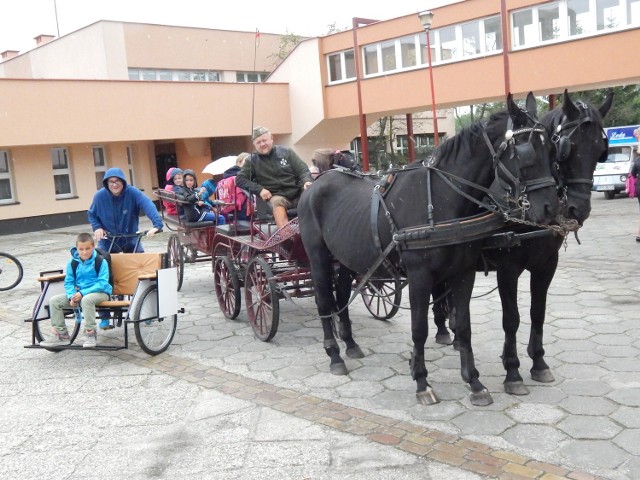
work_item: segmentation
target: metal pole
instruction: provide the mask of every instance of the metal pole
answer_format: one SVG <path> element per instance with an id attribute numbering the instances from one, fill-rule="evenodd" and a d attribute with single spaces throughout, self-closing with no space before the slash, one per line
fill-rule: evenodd
<path id="1" fill-rule="evenodd" d="M 425 28 L 425 33 L 426 31 L 427 48 L 429 67 L 430 84 L 431 94 L 431 101 L 433 121 L 434 141 L 434 146 L 439 146 L 439 136 L 437 116 L 435 98 L 435 90 L 434 86 L 433 73 L 431 51 L 430 37 L 429 32 L 429 28 Z"/>
<path id="2" fill-rule="evenodd" d="M 506 0 L 501 0 L 501 26 L 502 30 L 503 64 L 504 71 L 505 97 L 510 93 L 510 75 L 509 68 L 508 45 L 508 41 L 509 35 L 507 23 L 507 13 Z"/>
<path id="3" fill-rule="evenodd" d="M 57 33 L 58 38 L 60 38 L 60 33 L 59 26 L 57 9 L 57 5 L 56 0 L 54 0 L 54 10 L 56 23 Z"/>

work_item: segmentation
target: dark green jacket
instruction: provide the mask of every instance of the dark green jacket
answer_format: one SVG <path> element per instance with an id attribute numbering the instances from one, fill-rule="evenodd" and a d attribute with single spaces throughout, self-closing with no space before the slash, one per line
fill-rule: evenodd
<path id="1" fill-rule="evenodd" d="M 279 145 L 274 145 L 269 155 L 261 155 L 255 152 L 245 161 L 244 165 L 236 178 L 236 185 L 242 189 L 247 190 L 252 193 L 258 195 L 263 188 L 267 189 L 274 195 L 284 196 L 290 200 L 297 199 L 302 193 L 304 183 L 313 181 L 308 167 L 293 150 Z"/>

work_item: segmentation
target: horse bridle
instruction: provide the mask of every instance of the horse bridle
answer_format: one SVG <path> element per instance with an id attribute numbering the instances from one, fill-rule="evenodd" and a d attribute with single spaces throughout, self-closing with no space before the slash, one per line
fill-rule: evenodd
<path id="1" fill-rule="evenodd" d="M 593 183 L 593 178 L 567 178 L 563 175 L 561 165 L 568 161 L 573 148 L 573 142 L 570 140 L 573 135 L 583 124 L 593 122 L 586 105 L 582 102 L 578 101 L 576 105 L 580 111 L 580 115 L 578 119 L 569 122 L 565 114 L 556 128 L 556 132 L 552 135 L 551 140 L 556 149 L 556 160 L 555 164 L 558 175 L 558 187 L 564 196 L 572 196 L 584 200 L 589 200 L 591 195 L 590 190 Z M 598 161 L 600 163 L 606 161 L 608 153 L 608 138 L 602 129 L 603 138 L 605 145 L 605 149 Z M 583 193 L 575 191 L 569 187 L 574 184 L 577 185 L 589 185 L 589 193 Z M 563 132 L 570 130 L 567 134 Z"/>

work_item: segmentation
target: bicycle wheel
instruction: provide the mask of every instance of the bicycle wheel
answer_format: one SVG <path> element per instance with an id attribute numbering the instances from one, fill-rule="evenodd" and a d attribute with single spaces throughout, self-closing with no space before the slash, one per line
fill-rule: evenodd
<path id="1" fill-rule="evenodd" d="M 167 249 L 168 268 L 177 268 L 177 273 L 178 283 L 177 290 L 180 291 L 182 286 L 184 273 L 184 251 L 182 248 L 178 235 L 173 234 L 169 237 Z"/>
<path id="2" fill-rule="evenodd" d="M 34 321 L 33 328 L 36 341 L 41 342 L 51 340 L 53 336 L 52 328 L 50 319 L 45 319 Z M 65 323 L 70 336 L 70 344 L 74 343 L 80 332 L 81 328 L 81 324 L 76 321 L 75 315 L 71 314 L 67 314 L 65 317 Z M 62 349 L 54 347 L 47 347 L 47 351 L 58 352 L 62 350 Z"/>
<path id="3" fill-rule="evenodd" d="M 245 284 L 245 304 L 250 323 L 256 337 L 265 342 L 270 341 L 276 334 L 279 322 L 279 299 L 276 286 L 270 266 L 263 258 L 257 257 L 252 259 L 247 268 Z"/>
<path id="4" fill-rule="evenodd" d="M 134 324 L 135 335 L 138 343 L 142 350 L 148 354 L 155 355 L 162 353 L 169 347 L 175 334 L 177 326 L 177 314 L 166 317 L 162 319 L 158 318 L 158 304 L 157 285 L 154 284 L 149 286 L 141 293 L 132 317 Z"/>
<path id="5" fill-rule="evenodd" d="M 241 307 L 240 286 L 240 281 L 237 272 L 231 259 L 227 256 L 215 257 L 213 269 L 215 291 L 218 301 L 220 309 L 227 319 L 234 319 L 238 316 Z"/>
<path id="6" fill-rule="evenodd" d="M 0 253 L 0 291 L 7 291 L 17 286 L 23 278 L 23 267 L 19 260 L 12 255 L 5 253 Z"/>

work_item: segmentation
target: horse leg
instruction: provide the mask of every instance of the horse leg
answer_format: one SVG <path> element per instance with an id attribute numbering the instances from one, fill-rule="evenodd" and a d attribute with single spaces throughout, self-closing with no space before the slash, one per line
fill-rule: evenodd
<path id="1" fill-rule="evenodd" d="M 517 351 L 517 333 L 520 323 L 520 318 L 517 300 L 517 294 L 518 280 L 524 269 L 505 259 L 497 268 L 497 281 L 503 312 L 502 322 L 505 338 L 501 358 L 506 374 L 503 384 L 506 393 L 517 395 L 526 395 L 530 393 L 519 372 L 520 363 Z"/>
<path id="2" fill-rule="evenodd" d="M 479 373 L 475 366 L 475 362 L 471 344 L 470 302 L 476 273 L 473 268 L 468 271 L 461 274 L 450 280 L 452 305 L 454 306 L 456 314 L 456 338 L 459 342 L 461 365 L 461 375 L 463 379 L 469 386 L 471 390 L 470 399 L 471 403 L 476 406 L 486 406 L 492 404 L 493 400 L 488 390 L 479 380 Z"/>
<path id="3" fill-rule="evenodd" d="M 337 305 L 339 313 L 338 316 L 340 320 L 339 327 L 339 336 L 346 344 L 346 353 L 349 358 L 363 358 L 364 354 L 353 338 L 352 331 L 352 325 L 347 307 L 351 294 L 351 288 L 354 276 L 353 272 L 341 265 L 338 274 L 338 280 L 336 286 L 336 295 Z"/>
<path id="4" fill-rule="evenodd" d="M 453 344 L 450 333 L 446 325 L 446 321 L 449 314 L 449 310 L 447 300 L 447 285 L 443 282 L 434 286 L 432 294 L 433 302 L 433 308 L 434 322 L 437 328 L 435 338 L 436 344 L 449 345 Z"/>
<path id="5" fill-rule="evenodd" d="M 330 358 L 330 372 L 335 375 L 346 375 L 348 372 L 344 361 L 340 355 L 340 348 L 334 334 L 334 313 L 336 309 L 335 299 L 333 291 L 333 279 L 334 273 L 333 264 L 333 260 L 327 248 L 321 246 L 317 246 L 313 256 L 309 258 L 311 275 L 314 285 L 315 299 L 318 311 L 322 324 L 324 336 L 323 346 L 327 354 Z"/>
<path id="6" fill-rule="evenodd" d="M 544 359 L 545 351 L 543 345 L 543 330 L 545 318 L 547 296 L 549 288 L 557 267 L 558 259 L 557 251 L 554 256 L 546 262 L 543 268 L 531 271 L 531 279 L 530 283 L 531 297 L 531 307 L 530 311 L 531 323 L 531 328 L 529 342 L 527 352 L 533 362 L 530 372 L 533 380 L 546 383 L 553 382 L 555 379 Z"/>
<path id="7" fill-rule="evenodd" d="M 428 371 L 425 363 L 424 348 L 428 334 L 428 311 L 430 294 L 432 284 L 426 274 L 422 272 L 416 272 L 422 274 L 418 277 L 412 272 L 408 270 L 407 277 L 409 288 L 409 295 L 411 310 L 411 323 L 412 339 L 414 345 L 409 363 L 411 375 L 417 386 L 416 395 L 418 402 L 424 405 L 432 405 L 440 402 L 434 391 L 428 382 Z M 418 288 L 417 284 L 425 287 L 423 288 Z"/>

